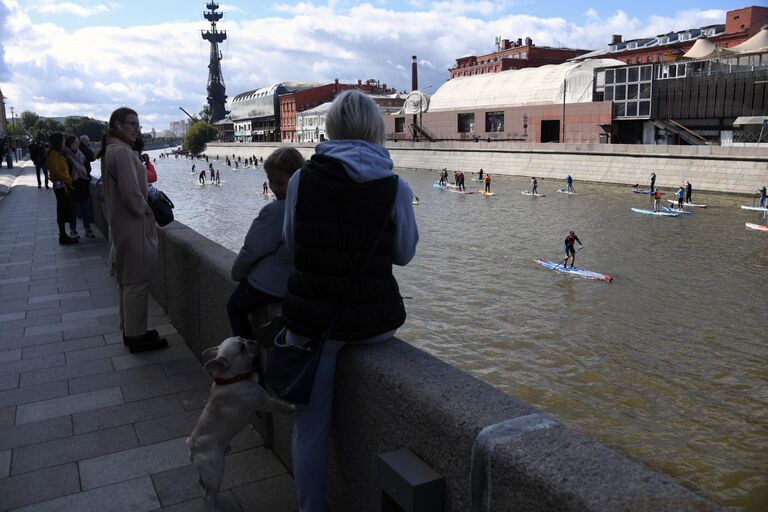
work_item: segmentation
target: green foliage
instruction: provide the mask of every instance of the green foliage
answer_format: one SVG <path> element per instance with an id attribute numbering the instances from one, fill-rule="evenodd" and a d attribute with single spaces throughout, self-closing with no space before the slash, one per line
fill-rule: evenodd
<path id="1" fill-rule="evenodd" d="M 216 138 L 217 134 L 217 130 L 209 123 L 202 121 L 198 121 L 189 127 L 186 134 L 183 145 L 183 149 L 191 153 L 196 155 L 202 152 L 205 148 L 206 143 Z"/>
<path id="2" fill-rule="evenodd" d="M 51 133 L 58 132 L 64 132 L 64 125 L 53 119 L 43 118 L 39 118 L 30 131 L 33 138 L 40 136 L 47 138 Z"/>
<path id="3" fill-rule="evenodd" d="M 23 125 L 26 130 L 31 130 L 35 125 L 39 117 L 36 113 L 29 111 L 22 111 L 19 116 Z"/>
<path id="4" fill-rule="evenodd" d="M 87 117 L 69 117 L 65 119 L 64 126 L 64 132 L 77 136 L 86 135 L 93 141 L 99 141 L 107 129 L 107 123 Z"/>

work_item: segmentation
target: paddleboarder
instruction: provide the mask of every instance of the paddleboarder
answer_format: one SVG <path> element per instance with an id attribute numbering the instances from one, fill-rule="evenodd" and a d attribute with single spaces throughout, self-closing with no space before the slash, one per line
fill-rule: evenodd
<path id="1" fill-rule="evenodd" d="M 690 181 L 686 181 L 686 187 L 685 202 L 688 203 L 692 203 L 692 185 Z"/>
<path id="2" fill-rule="evenodd" d="M 661 198 L 661 193 L 658 189 L 653 193 L 654 203 L 654 212 L 658 212 L 660 208 Z"/>
<path id="3" fill-rule="evenodd" d="M 679 209 L 683 209 L 683 205 L 685 192 L 682 186 L 677 190 L 676 194 L 678 201 L 678 207 Z"/>
<path id="4" fill-rule="evenodd" d="M 759 205 L 761 208 L 764 207 L 768 207 L 768 199 L 766 186 L 764 185 L 761 189 L 757 190 L 760 195 L 760 201 Z"/>
<path id="5" fill-rule="evenodd" d="M 574 231 L 570 231 L 564 241 L 565 251 L 565 255 L 566 255 L 564 267 L 567 268 L 568 266 L 568 259 L 571 259 L 571 268 L 573 268 L 575 264 L 575 257 L 576 251 L 574 247 L 576 241 L 580 244 L 580 247 L 583 247 L 583 244 L 576 235 Z"/>
<path id="6" fill-rule="evenodd" d="M 483 178 L 484 172 L 482 168 L 481 167 L 478 173 L 479 177 L 478 178 L 479 181 L 483 181 Z"/>
<path id="7" fill-rule="evenodd" d="M 655 188 L 654 190 L 656 180 L 656 176 L 655 172 L 652 172 L 650 179 L 650 186 L 651 192 L 654 192 Z"/>
<path id="8" fill-rule="evenodd" d="M 532 194 L 536 194 L 538 193 L 537 190 L 538 182 L 536 178 L 537 177 L 532 177 L 531 180 L 531 192 Z"/>
<path id="9" fill-rule="evenodd" d="M 489 174 L 486 174 L 485 179 L 484 177 L 485 191 L 486 193 L 490 193 L 491 192 L 490 188 L 491 184 L 491 178 Z"/>
<path id="10" fill-rule="evenodd" d="M 574 192 L 573 187 L 573 179 L 571 175 L 568 175 L 566 178 L 567 187 L 566 191 L 572 193 Z"/>

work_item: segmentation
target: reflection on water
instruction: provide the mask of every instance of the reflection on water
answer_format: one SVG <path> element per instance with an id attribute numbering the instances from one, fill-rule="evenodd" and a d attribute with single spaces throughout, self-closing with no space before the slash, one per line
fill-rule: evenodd
<path id="1" fill-rule="evenodd" d="M 530 179 L 493 176 L 494 197 L 458 194 L 431 188 L 438 173 L 401 171 L 421 200 L 416 209 L 421 238 L 416 258 L 409 266 L 395 270 L 410 315 L 400 334 L 404 339 L 534 405 L 632 457 L 669 474 L 706 496 L 736 510 L 765 511 L 768 500 L 768 355 L 766 344 L 766 300 L 768 261 L 768 235 L 744 229 L 744 222 L 759 222 L 757 214 L 737 209 L 744 197 L 694 193 L 694 201 L 711 207 L 680 218 L 658 218 L 630 213 L 629 207 L 649 207 L 650 198 L 631 194 L 627 187 L 580 183 L 576 174 L 576 196 L 554 193 L 564 183 L 541 179 L 539 188 L 545 199 L 521 196 Z M 221 161 L 223 187 L 199 186 L 187 160 L 158 160 L 159 186 L 174 199 L 177 219 L 235 252 L 265 199 L 258 193 L 265 177 L 262 169 L 228 170 Z M 536 267 L 533 258 L 562 259 L 562 238 L 572 228 L 584 243 L 576 264 L 614 276 L 614 283 L 587 281 Z M 481 184 L 468 181 L 468 190 L 478 190 Z"/>

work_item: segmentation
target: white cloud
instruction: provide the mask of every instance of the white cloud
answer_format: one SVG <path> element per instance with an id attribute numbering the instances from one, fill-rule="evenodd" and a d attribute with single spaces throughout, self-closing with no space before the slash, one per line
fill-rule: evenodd
<path id="1" fill-rule="evenodd" d="M 105 13 L 110 11 L 106 5 L 101 4 L 90 7 L 86 7 L 81 5 L 69 2 L 45 2 L 34 7 L 34 10 L 46 14 L 69 14 L 82 17 L 87 17 L 92 15 Z"/>
<path id="2" fill-rule="evenodd" d="M 725 11 L 687 11 L 640 20 L 620 10 L 603 17 L 592 8 L 581 20 L 513 14 L 496 13 L 491 19 L 481 19 L 483 10 L 492 9 L 483 3 L 451 2 L 419 2 L 420 7 L 403 12 L 375 2 L 346 7 L 308 2 L 282 6 L 281 16 L 235 22 L 225 16 L 220 25 L 229 36 L 221 46 L 223 72 L 230 101 L 238 93 L 283 81 L 329 82 L 336 78 L 346 83 L 373 78 L 399 90 L 409 90 L 411 55 L 418 55 L 420 84 L 434 92 L 448 77 L 448 70 L 461 55 L 491 52 L 495 35 L 510 39 L 532 37 L 537 45 L 564 45 L 587 49 L 605 47 L 612 34 L 622 34 L 626 39 L 725 21 Z M 124 28 L 98 25 L 69 31 L 53 24 L 34 23 L 15 0 L 0 0 L 0 46 L 5 53 L 0 66 L 0 87 L 17 111 L 33 110 L 43 115 L 91 114 L 105 120 L 114 108 L 124 105 L 134 107 L 159 130 L 165 129 L 169 121 L 181 118 L 178 106 L 197 113 L 205 102 L 209 45 L 200 36 L 200 29 L 207 29 L 205 20 L 185 23 L 156 23 Z M 439 6 L 446 4 L 455 11 L 447 12 Z"/>

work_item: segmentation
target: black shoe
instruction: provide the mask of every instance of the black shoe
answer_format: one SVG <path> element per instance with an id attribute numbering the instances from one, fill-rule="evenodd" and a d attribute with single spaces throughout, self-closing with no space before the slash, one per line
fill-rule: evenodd
<path id="1" fill-rule="evenodd" d="M 128 342 L 129 353 L 139 353 L 149 351 L 156 350 L 168 347 L 168 341 L 164 338 L 160 338 L 158 339 L 145 339 L 147 340 Z"/>
<path id="2" fill-rule="evenodd" d="M 62 245 L 68 245 L 75 244 L 79 242 L 78 239 L 72 238 L 66 235 L 60 235 L 59 238 L 59 243 Z"/>
<path id="3" fill-rule="evenodd" d="M 147 330 L 143 335 L 135 336 L 123 336 L 124 345 L 128 346 L 132 343 L 137 342 L 141 342 L 154 341 L 158 340 L 159 336 L 158 332 L 153 329 L 151 330 Z"/>

